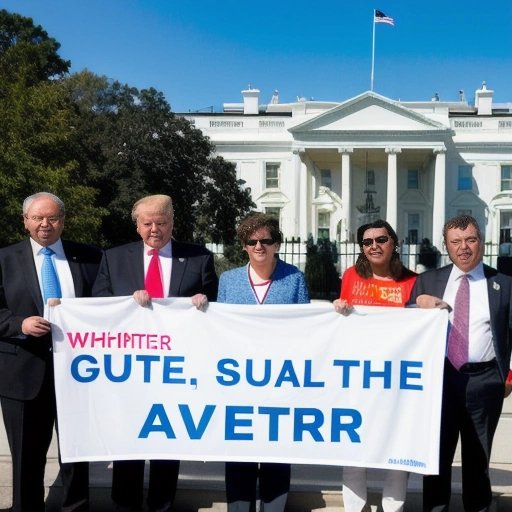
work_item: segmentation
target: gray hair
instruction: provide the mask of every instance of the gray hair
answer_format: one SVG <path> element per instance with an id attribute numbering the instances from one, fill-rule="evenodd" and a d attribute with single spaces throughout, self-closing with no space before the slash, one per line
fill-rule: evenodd
<path id="1" fill-rule="evenodd" d="M 48 192 L 39 192 L 25 198 L 23 205 L 23 215 L 27 215 L 27 213 L 32 203 L 39 198 L 46 197 L 52 200 L 58 207 L 62 216 L 66 215 L 65 214 L 65 207 L 64 203 L 60 198 L 53 194 Z"/>

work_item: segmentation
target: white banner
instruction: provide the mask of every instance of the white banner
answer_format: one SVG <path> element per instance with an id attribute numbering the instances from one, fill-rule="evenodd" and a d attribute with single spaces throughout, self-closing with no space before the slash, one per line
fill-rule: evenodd
<path id="1" fill-rule="evenodd" d="M 154 301 L 151 309 L 138 306 L 130 296 L 98 299 L 62 299 L 62 304 L 51 309 L 61 456 L 65 462 L 129 459 L 171 459 L 213 461 L 248 461 L 343 465 L 399 469 L 426 474 L 437 473 L 440 413 L 447 320 L 446 311 L 359 306 L 348 318 L 335 313 L 331 304 L 247 306 L 210 303 L 207 312 L 196 311 L 188 299 L 166 299 Z"/>

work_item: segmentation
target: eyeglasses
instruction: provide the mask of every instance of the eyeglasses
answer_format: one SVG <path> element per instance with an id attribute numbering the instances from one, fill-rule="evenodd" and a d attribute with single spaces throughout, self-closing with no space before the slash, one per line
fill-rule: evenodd
<path id="1" fill-rule="evenodd" d="M 55 224 L 61 220 L 63 216 L 49 216 L 45 217 L 41 216 L 30 216 L 25 215 L 25 218 L 34 222 L 40 224 L 46 219 L 47 222 L 51 224 Z"/>
<path id="2" fill-rule="evenodd" d="M 367 247 L 372 246 L 374 242 L 377 244 L 383 244 L 389 241 L 389 236 L 384 235 L 373 238 L 367 238 L 362 240 L 362 245 Z"/>
<path id="3" fill-rule="evenodd" d="M 269 239 L 250 239 L 246 241 L 246 245 L 251 246 L 256 246 L 259 241 L 261 245 L 272 245 L 275 243 L 273 239 L 267 238 Z"/>

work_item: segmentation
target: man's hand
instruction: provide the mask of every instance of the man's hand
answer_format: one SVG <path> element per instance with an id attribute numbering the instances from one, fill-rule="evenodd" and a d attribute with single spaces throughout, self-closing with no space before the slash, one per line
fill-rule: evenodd
<path id="1" fill-rule="evenodd" d="M 206 295 L 200 293 L 191 297 L 192 304 L 199 310 L 202 311 L 206 311 L 206 310 L 208 306 L 208 299 Z"/>
<path id="2" fill-rule="evenodd" d="M 512 369 L 510 370 L 509 370 L 505 383 L 505 391 L 504 395 L 506 399 L 511 393 L 512 391 Z"/>
<path id="3" fill-rule="evenodd" d="M 151 298 L 146 290 L 138 290 L 134 292 L 133 297 L 134 299 L 140 306 L 145 307 L 149 306 L 151 302 Z"/>
<path id="4" fill-rule="evenodd" d="M 451 308 L 446 302 L 439 298 L 431 295 L 423 294 L 418 296 L 416 300 L 416 304 L 419 308 L 430 309 L 434 308 L 451 310 Z"/>
<path id="5" fill-rule="evenodd" d="M 22 323 L 22 333 L 28 336 L 39 337 L 43 336 L 51 331 L 51 324 L 47 320 L 42 317 L 38 316 L 32 316 L 24 319 Z"/>

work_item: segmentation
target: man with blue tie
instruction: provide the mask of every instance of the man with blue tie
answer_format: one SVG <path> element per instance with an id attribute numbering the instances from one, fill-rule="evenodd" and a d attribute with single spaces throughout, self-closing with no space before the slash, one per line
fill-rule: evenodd
<path id="1" fill-rule="evenodd" d="M 490 509 L 492 500 L 489 466 L 493 438 L 501 412 L 504 397 L 510 393 L 511 385 L 508 381 L 512 338 L 512 279 L 483 264 L 484 243 L 477 221 L 469 215 L 461 215 L 446 221 L 443 231 L 444 240 L 452 265 L 419 274 L 410 299 L 420 307 L 436 307 L 448 309 L 450 313 L 450 329 L 448 335 L 444 374 L 440 440 L 439 474 L 425 476 L 423 488 L 423 511 L 437 512 L 448 511 L 451 493 L 451 469 L 458 440 L 460 435 L 462 459 L 462 494 L 464 509 L 469 512 L 486 511 Z"/>
<path id="2" fill-rule="evenodd" d="M 158 194 L 144 197 L 135 203 L 132 210 L 132 219 L 142 240 L 107 250 L 104 255 L 93 290 L 93 296 L 132 296 L 142 307 L 150 304 L 152 298 L 175 297 L 191 297 L 194 305 L 201 310 L 207 302 L 216 300 L 218 280 L 215 272 L 213 254 L 203 247 L 194 244 L 181 242 L 172 239 L 174 216 L 171 196 Z M 139 512 L 143 510 L 144 460 L 113 461 L 112 497 L 119 512 Z M 147 503 L 150 512 L 170 512 L 175 496 L 179 470 L 179 460 L 151 460 L 150 464 Z"/>
<path id="3" fill-rule="evenodd" d="M 26 198 L 23 204 L 23 219 L 30 238 L 0 250 L 0 401 L 5 428 L 11 452 L 13 472 L 13 497 L 12 512 L 44 512 L 44 475 L 47 452 L 51 442 L 56 415 L 50 323 L 44 317 L 44 306 L 49 298 L 90 296 L 102 253 L 100 249 L 82 244 L 61 240 L 65 218 L 64 204 L 57 196 L 43 191 Z M 88 463 L 60 465 L 63 487 L 62 511 L 83 512 L 89 510 Z"/>

